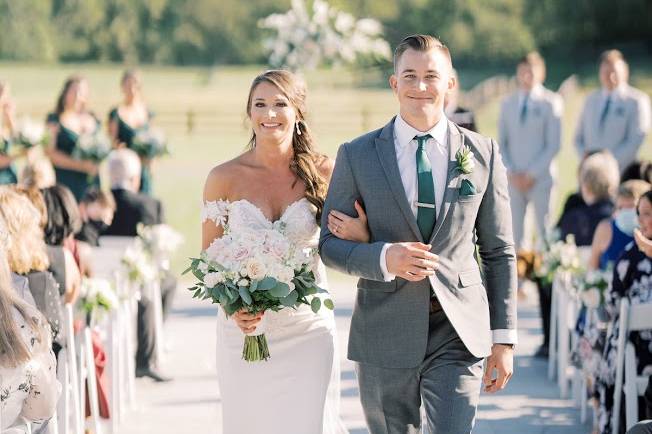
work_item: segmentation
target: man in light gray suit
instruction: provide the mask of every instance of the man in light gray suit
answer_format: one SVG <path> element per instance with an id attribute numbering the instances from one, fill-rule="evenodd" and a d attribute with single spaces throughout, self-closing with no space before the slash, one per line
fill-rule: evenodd
<path id="1" fill-rule="evenodd" d="M 602 54 L 600 64 L 599 75 L 602 88 L 593 92 L 587 97 L 578 125 L 575 138 L 575 142 L 580 158 L 585 158 L 589 153 L 602 150 L 609 150 L 615 157 L 619 164 L 621 172 L 636 159 L 639 149 L 650 127 L 650 99 L 648 95 L 641 91 L 632 87 L 628 84 L 629 68 L 621 52 L 617 50 L 608 50 Z"/>
<path id="2" fill-rule="evenodd" d="M 507 169 L 514 235 L 517 252 L 524 248 L 524 222 L 528 204 L 534 205 L 538 236 L 542 237 L 545 233 L 550 212 L 551 192 L 554 184 L 551 170 L 553 160 L 560 150 L 561 134 L 561 120 L 563 105 L 561 97 L 543 86 L 545 75 L 545 64 L 543 59 L 537 52 L 531 52 L 518 62 L 516 75 L 519 90 L 505 98 L 502 103 L 499 120 L 499 141 L 504 163 Z"/>
<path id="3" fill-rule="evenodd" d="M 472 430 L 482 382 L 490 393 L 504 388 L 513 371 L 513 345 L 516 341 L 516 271 L 506 174 L 496 142 L 448 122 L 443 113 L 444 96 L 455 84 L 451 73 L 452 63 L 448 49 L 433 36 L 416 35 L 405 38 L 394 51 L 394 72 L 389 82 L 400 103 L 400 113 L 385 126 L 340 146 L 323 214 L 320 250 L 324 264 L 360 278 L 351 325 L 348 355 L 356 364 L 362 404 L 371 434 L 420 433 L 420 406 L 423 401 L 431 434 L 467 434 Z M 339 211 L 354 217 L 356 200 L 364 207 L 370 236 L 368 244 L 338 237 L 339 224 L 329 225 L 329 216 Z M 476 244 L 482 268 L 476 260 Z M 483 379 L 482 362 L 487 356 Z"/>

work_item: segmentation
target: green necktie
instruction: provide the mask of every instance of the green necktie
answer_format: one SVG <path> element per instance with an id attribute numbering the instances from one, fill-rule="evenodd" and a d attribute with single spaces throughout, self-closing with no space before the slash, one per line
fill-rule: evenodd
<path id="1" fill-rule="evenodd" d="M 417 213 L 417 223 L 425 243 L 428 243 L 434 227 L 436 219 L 436 205 L 434 183 L 431 164 L 425 149 L 425 144 L 431 135 L 415 136 L 418 143 L 418 148 L 416 153 L 417 173 L 418 190 Z"/>
<path id="2" fill-rule="evenodd" d="M 520 116 L 520 123 L 522 124 L 524 123 L 527 116 L 528 107 L 527 107 L 529 100 L 529 93 L 530 92 L 526 93 L 521 107 Z"/>

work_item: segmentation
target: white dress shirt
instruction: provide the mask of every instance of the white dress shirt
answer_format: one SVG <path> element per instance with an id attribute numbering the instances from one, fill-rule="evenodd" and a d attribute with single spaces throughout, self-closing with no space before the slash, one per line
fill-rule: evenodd
<path id="1" fill-rule="evenodd" d="M 412 211 L 416 220 L 417 214 L 418 183 L 417 178 L 416 155 L 418 144 L 414 138 L 418 135 L 430 134 L 431 138 L 427 140 L 425 147 L 426 153 L 431 164 L 435 193 L 436 217 L 439 218 L 447 181 L 449 156 L 448 129 L 448 120 L 443 113 L 439 122 L 428 131 L 420 131 L 408 124 L 399 114 L 395 117 L 394 128 L 394 142 L 398 166 L 407 199 L 411 206 Z M 494 343 L 516 344 L 517 339 L 516 330 L 492 330 Z M 397 276 L 388 272 L 386 259 L 386 252 L 392 243 L 386 243 L 382 249 L 380 257 L 380 265 L 385 281 L 393 281 Z"/>

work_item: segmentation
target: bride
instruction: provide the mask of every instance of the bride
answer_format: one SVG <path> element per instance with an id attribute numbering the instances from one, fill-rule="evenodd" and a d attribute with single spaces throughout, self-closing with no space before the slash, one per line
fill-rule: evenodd
<path id="1" fill-rule="evenodd" d="M 339 371 L 335 324 L 332 311 L 322 308 L 317 315 L 306 304 L 298 308 L 251 315 L 242 311 L 228 317 L 220 311 L 217 328 L 217 365 L 223 412 L 223 434 L 342 434 L 347 432 L 339 417 Z M 246 109 L 253 128 L 248 150 L 234 159 L 212 169 L 205 183 L 202 234 L 202 249 L 206 250 L 215 239 L 222 236 L 224 225 L 228 224 L 230 231 L 256 231 L 281 226 L 290 240 L 304 248 L 316 248 L 319 236 L 319 223 L 333 164 L 332 160 L 316 152 L 314 143 L 305 120 L 305 87 L 296 76 L 287 71 L 271 70 L 256 77 L 251 86 Z M 271 357 L 266 362 L 247 362 L 242 359 L 243 333 L 253 332 L 263 318 Z M 327 288 L 325 270 L 321 260 L 315 273 L 319 287 Z"/>

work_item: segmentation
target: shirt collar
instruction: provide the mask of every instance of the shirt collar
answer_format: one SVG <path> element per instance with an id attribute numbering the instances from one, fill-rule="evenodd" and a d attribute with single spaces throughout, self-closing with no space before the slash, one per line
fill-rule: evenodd
<path id="1" fill-rule="evenodd" d="M 448 131 L 448 119 L 442 112 L 442 116 L 438 123 L 433 126 L 429 131 L 420 131 L 410 125 L 402 118 L 400 114 L 397 115 L 394 124 L 394 131 L 397 145 L 401 148 L 406 146 L 418 135 L 430 134 L 439 144 L 445 144 Z"/>

